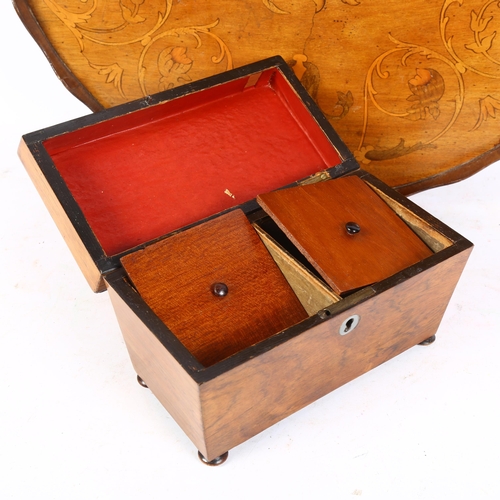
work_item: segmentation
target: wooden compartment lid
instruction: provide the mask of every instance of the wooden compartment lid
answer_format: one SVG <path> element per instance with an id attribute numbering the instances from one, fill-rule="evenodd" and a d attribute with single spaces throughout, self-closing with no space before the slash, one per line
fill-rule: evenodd
<path id="1" fill-rule="evenodd" d="M 433 253 L 425 244 L 364 181 L 355 175 L 337 179 L 275 191 L 257 196 L 257 201 L 274 220 L 336 292 L 342 294 L 382 280 L 424 259 Z"/>
<path id="2" fill-rule="evenodd" d="M 307 318 L 307 314 L 257 234 L 241 210 L 237 209 L 125 256 L 121 259 L 123 266 L 136 289 L 148 305 L 197 359 L 205 366 L 209 366 L 239 351 L 271 336 Z"/>
<path id="3" fill-rule="evenodd" d="M 21 158 L 46 202 L 89 282 L 94 290 L 103 289 L 102 274 L 120 265 L 120 256 L 175 231 L 238 205 L 251 204 L 258 194 L 285 186 L 325 170 L 339 174 L 359 168 L 353 157 L 282 59 L 275 57 L 248 66 L 63 124 L 24 136 L 20 149 Z"/>

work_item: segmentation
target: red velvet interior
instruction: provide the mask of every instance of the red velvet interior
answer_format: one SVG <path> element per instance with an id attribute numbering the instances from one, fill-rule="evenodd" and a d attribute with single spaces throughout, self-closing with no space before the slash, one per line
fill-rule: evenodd
<path id="1" fill-rule="evenodd" d="M 116 254 L 228 208 L 254 198 L 260 193 L 275 189 L 340 162 L 338 154 L 309 114 L 304 116 L 304 107 L 287 84 L 283 90 L 283 78 L 276 72 L 280 81 L 279 89 L 268 80 L 266 85 L 258 85 L 236 91 L 208 102 L 201 96 L 191 95 L 189 108 L 170 112 L 167 103 L 143 110 L 84 129 L 45 141 L 44 145 L 80 207 L 107 255 Z"/>

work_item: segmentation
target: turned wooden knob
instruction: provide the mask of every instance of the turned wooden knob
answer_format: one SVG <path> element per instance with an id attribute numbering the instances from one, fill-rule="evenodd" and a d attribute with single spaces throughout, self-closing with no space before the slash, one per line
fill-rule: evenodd
<path id="1" fill-rule="evenodd" d="M 227 285 L 224 283 L 216 283 L 212 285 L 212 292 L 215 296 L 222 297 L 226 296 L 227 295 L 229 290 L 228 289 Z"/>
<path id="2" fill-rule="evenodd" d="M 355 222 L 347 222 L 345 225 L 346 230 L 348 234 L 353 235 L 358 233 L 361 231 L 361 227 Z"/>

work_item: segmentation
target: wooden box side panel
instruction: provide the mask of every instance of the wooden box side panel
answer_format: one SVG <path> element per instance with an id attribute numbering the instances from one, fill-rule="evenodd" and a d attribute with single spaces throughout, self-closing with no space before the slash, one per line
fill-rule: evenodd
<path id="1" fill-rule="evenodd" d="M 149 388 L 187 435 L 204 455 L 206 451 L 204 441 L 198 385 L 186 372 L 183 368 L 118 294 L 111 285 L 108 290 L 133 366 L 136 372 L 145 382 Z"/>
<path id="2" fill-rule="evenodd" d="M 72 222 L 67 215 L 36 161 L 33 157 L 26 143 L 22 140 L 19 146 L 18 153 L 21 160 L 31 179 L 74 257 L 87 281 L 94 292 L 105 291 L 105 285 L 100 272 L 92 258 L 85 247 Z"/>
<path id="3" fill-rule="evenodd" d="M 212 380 L 202 386 L 201 397 L 208 459 L 214 458 L 337 388 L 433 335 L 436 331 L 470 252 L 469 248 L 437 265 L 389 289 L 296 337 Z M 357 328 L 345 336 L 339 335 L 339 329 L 344 320 L 355 314 L 361 316 Z"/>

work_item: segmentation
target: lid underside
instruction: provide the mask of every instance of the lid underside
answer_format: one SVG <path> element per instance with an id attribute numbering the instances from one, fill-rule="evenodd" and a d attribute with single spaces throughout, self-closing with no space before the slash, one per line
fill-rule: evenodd
<path id="1" fill-rule="evenodd" d="M 87 248 L 100 247 L 105 260 L 127 252 L 139 246 L 227 209 L 253 200 L 258 194 L 275 190 L 337 165 L 341 168 L 343 161 L 351 155 L 279 57 L 271 59 L 185 87 L 183 91 L 165 92 L 146 102 L 142 101 L 104 111 L 86 120 L 69 122 L 67 129 L 56 126 L 51 136 L 51 129 L 34 134 L 50 159 L 50 167 L 62 178 L 66 197 L 72 198 L 71 210 L 65 208 L 70 218 L 76 206 L 91 229 L 81 238 Z M 92 245 L 87 245 L 85 238 L 92 240 Z"/>

